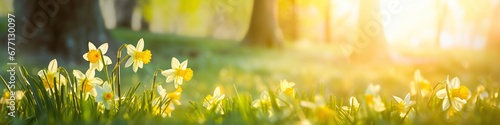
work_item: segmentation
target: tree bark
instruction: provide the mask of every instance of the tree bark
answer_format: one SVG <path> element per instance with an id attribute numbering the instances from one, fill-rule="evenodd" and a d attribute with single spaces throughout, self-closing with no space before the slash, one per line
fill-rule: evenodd
<path id="1" fill-rule="evenodd" d="M 357 36 L 356 40 L 353 45 L 354 52 L 351 56 L 351 60 L 356 61 L 371 61 L 376 59 L 379 60 L 387 60 L 388 55 L 387 46 L 386 40 L 382 23 L 380 11 L 380 0 L 360 0 L 360 6 L 358 22 L 357 26 Z"/>
<path id="2" fill-rule="evenodd" d="M 254 0 L 252 14 L 249 28 L 247 33 L 243 41 L 243 45 L 257 46 L 276 47 L 281 47 L 284 41 L 282 33 L 278 25 L 277 18 L 277 0 Z"/>
<path id="3" fill-rule="evenodd" d="M 16 21 L 16 28 L 19 46 L 19 50 L 20 56 L 30 57 L 26 60 L 44 60 L 56 58 L 76 62 L 82 62 L 82 54 L 88 51 L 88 42 L 91 41 L 98 47 L 105 42 L 110 42 L 112 39 L 105 27 L 98 0 L 14 0 L 14 10 L 18 21 Z"/>

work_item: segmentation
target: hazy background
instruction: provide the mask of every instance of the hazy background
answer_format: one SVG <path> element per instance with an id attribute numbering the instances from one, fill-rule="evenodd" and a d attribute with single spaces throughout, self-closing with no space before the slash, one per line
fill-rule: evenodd
<path id="1" fill-rule="evenodd" d="M 145 39 L 145 48 L 151 50 L 153 56 L 151 62 L 134 74 L 131 68 L 122 68 L 122 89 L 126 89 L 141 82 L 147 89 L 151 84 L 155 69 L 169 69 L 171 57 L 176 57 L 182 60 L 189 59 L 189 65 L 194 71 L 194 78 L 185 84 L 183 97 L 188 98 L 196 98 L 209 93 L 216 86 L 222 86 L 224 91 L 230 95 L 234 93 L 233 84 L 242 92 L 256 95 L 261 91 L 277 87 L 282 79 L 295 82 L 299 92 L 309 92 L 313 87 L 318 88 L 321 82 L 325 84 L 325 92 L 344 97 L 358 93 L 363 93 L 369 83 L 382 84 L 382 94 L 396 94 L 401 96 L 408 91 L 415 70 L 420 69 L 423 76 L 433 83 L 445 81 L 447 75 L 460 77 L 463 84 L 468 85 L 472 90 L 476 86 L 489 84 L 498 87 L 500 71 L 499 63 L 500 35 L 500 0 L 88 0 L 84 1 L 70 0 L 0 0 L 0 38 L 6 42 L 7 20 L 7 13 L 16 14 L 17 62 L 25 66 L 34 75 L 54 58 L 58 59 L 59 64 L 68 70 L 77 69 L 84 71 L 88 68 L 88 63 L 81 56 L 88 51 L 87 44 L 89 40 L 98 46 L 103 43 L 109 43 L 110 49 L 106 55 L 112 58 L 114 67 L 116 60 L 116 51 L 123 43 L 135 45 L 140 38 Z M 173 83 L 162 83 L 168 91 L 173 91 Z M 0 63 L 5 64 L 7 53 L 3 51 Z M 158 81 L 165 81 L 164 77 L 159 74 Z M 7 76 L 7 72 L 1 72 L 3 78 Z M 5 44 L 1 44 L 2 50 L 6 49 Z M 102 72 L 97 77 L 105 78 Z"/>

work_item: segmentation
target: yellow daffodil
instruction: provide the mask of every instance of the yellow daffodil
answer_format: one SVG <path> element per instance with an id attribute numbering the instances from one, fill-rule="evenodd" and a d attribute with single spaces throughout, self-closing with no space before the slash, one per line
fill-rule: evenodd
<path id="1" fill-rule="evenodd" d="M 138 68 L 142 68 L 143 66 L 143 64 L 147 64 L 150 62 L 151 58 L 152 55 L 150 50 L 146 49 L 147 50 L 143 51 L 144 45 L 144 40 L 141 38 L 138 42 L 136 47 L 135 47 L 132 45 L 127 45 L 127 52 L 130 57 L 127 62 L 126 61 L 125 67 L 128 67 L 132 65 L 133 63 L 133 71 L 136 72 Z"/>
<path id="2" fill-rule="evenodd" d="M 175 110 L 175 106 L 172 103 L 164 104 L 160 107 L 157 106 L 159 102 L 157 101 L 160 99 L 164 99 L 162 97 L 164 97 L 172 99 L 171 101 L 178 105 L 181 105 L 180 98 L 182 90 L 181 87 L 177 88 L 176 91 L 175 91 L 171 93 L 167 93 L 165 89 L 160 85 L 158 85 L 157 90 L 160 96 L 161 97 L 152 101 L 153 105 L 153 106 L 155 109 L 155 113 L 158 114 L 162 112 L 163 111 L 163 112 L 162 116 L 165 117 L 167 116 L 170 117 L 173 110 Z M 164 111 L 162 110 L 166 110 Z"/>
<path id="3" fill-rule="evenodd" d="M 428 95 L 432 92 L 430 82 L 422 77 L 420 71 L 421 70 L 416 70 L 414 74 L 414 81 L 411 82 L 411 91 L 412 95 L 416 95 L 420 87 L 421 93 L 421 95 L 424 97 Z"/>
<path id="4" fill-rule="evenodd" d="M 97 96 L 97 93 L 95 88 L 94 87 L 95 85 L 99 85 L 103 83 L 103 80 L 97 77 L 95 77 L 95 73 L 94 69 L 88 69 L 84 75 L 80 70 L 73 70 L 73 73 L 76 78 L 78 86 L 78 90 L 82 89 L 81 91 L 86 94 L 85 100 L 86 99 L 88 98 L 87 94 L 89 94 L 95 97 Z"/>
<path id="5" fill-rule="evenodd" d="M 285 80 L 281 80 L 283 81 L 280 81 L 280 93 L 288 95 L 292 97 L 294 96 L 294 88 L 292 88 L 296 85 L 295 84 L 294 82 L 289 82 Z"/>
<path id="6" fill-rule="evenodd" d="M 172 69 L 169 69 L 162 72 L 162 75 L 166 76 L 166 82 L 171 82 L 173 79 L 174 83 L 176 89 L 180 85 L 182 85 L 183 81 L 184 80 L 189 81 L 193 76 L 193 70 L 192 72 L 191 68 L 187 68 L 188 60 L 186 60 L 181 63 L 179 63 L 179 61 L 177 58 L 173 57 L 171 63 L 171 65 Z"/>
<path id="7" fill-rule="evenodd" d="M 224 114 L 224 111 L 223 111 L 220 103 L 218 102 L 221 101 L 223 98 L 224 100 L 225 95 L 221 93 L 220 89 L 218 86 L 214 91 L 213 96 L 211 95 L 206 96 L 204 100 L 203 105 L 205 107 L 209 110 L 213 108 L 216 104 L 218 104 L 216 108 L 216 112 L 221 112 L 219 113 Z"/>
<path id="8" fill-rule="evenodd" d="M 386 108 L 384 104 L 381 100 L 380 96 L 378 96 L 378 94 L 380 90 L 380 85 L 376 85 L 370 84 L 367 89 L 365 93 L 365 99 L 367 104 L 376 111 L 379 112 L 384 111 Z"/>
<path id="9" fill-rule="evenodd" d="M 108 43 L 105 43 L 98 47 L 97 49 L 93 43 L 89 42 L 88 45 L 89 51 L 83 55 L 83 57 L 85 60 L 90 62 L 89 69 L 93 69 L 92 70 L 96 69 L 99 71 L 101 71 L 103 69 L 103 65 L 109 65 L 112 63 L 111 59 L 107 56 L 103 55 L 107 53 L 108 47 Z M 101 58 L 101 54 L 99 52 L 100 50 L 103 56 L 104 62 L 104 64 Z"/>
<path id="10" fill-rule="evenodd" d="M 470 97 L 471 96 L 470 91 L 466 86 L 460 85 L 460 82 L 458 77 L 454 77 L 451 82 L 447 79 L 447 83 L 446 83 L 448 87 L 448 92 L 446 89 L 442 89 L 437 92 L 436 95 L 438 98 L 443 99 L 442 107 L 444 111 L 449 108 L 450 104 L 456 111 L 460 111 L 462 109 L 462 105 L 467 103 L 467 101 Z M 451 103 L 450 101 L 451 99 Z"/>
<path id="11" fill-rule="evenodd" d="M 114 98 L 114 94 L 112 93 L 111 88 L 107 81 L 105 83 L 104 81 L 103 87 L 98 86 L 100 85 L 95 85 L 94 88 L 96 89 L 97 95 L 95 99 L 95 101 L 103 104 L 105 108 L 109 110 L 111 105 Z"/>
<path id="12" fill-rule="evenodd" d="M 269 105 L 271 104 L 269 94 L 267 91 L 263 91 L 260 96 L 260 99 L 257 99 L 252 102 L 252 106 L 256 108 L 258 108 L 262 106 L 263 105 Z"/>
<path id="13" fill-rule="evenodd" d="M 66 85 L 66 78 L 58 72 L 57 68 L 58 68 L 56 59 L 54 59 L 49 63 L 48 68 L 49 69 L 43 69 L 38 72 L 38 76 L 42 79 L 43 84 L 46 89 L 53 89 L 55 85 L 56 86 L 60 89 L 61 84 L 64 85 Z"/>
<path id="14" fill-rule="evenodd" d="M 406 114 L 407 111 L 408 113 L 409 108 L 415 104 L 415 102 L 410 100 L 411 97 L 410 93 L 408 93 L 405 98 L 404 100 L 396 96 L 393 96 L 396 101 L 396 112 L 397 110 L 400 114 L 400 117 L 404 117 Z"/>

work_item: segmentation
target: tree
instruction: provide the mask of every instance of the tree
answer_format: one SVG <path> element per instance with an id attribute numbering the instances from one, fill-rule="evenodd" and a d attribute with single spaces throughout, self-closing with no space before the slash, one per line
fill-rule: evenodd
<path id="1" fill-rule="evenodd" d="M 385 60 L 388 54 L 387 49 L 387 45 L 381 18 L 380 9 L 380 0 L 360 0 L 358 24 L 357 25 L 357 40 L 354 42 L 353 46 L 355 50 L 351 57 L 352 60 L 361 61 L 370 61 L 376 59 L 381 60 Z"/>
<path id="2" fill-rule="evenodd" d="M 281 30 L 278 25 L 277 18 L 277 0 L 254 0 L 253 7 L 250 24 L 248 31 L 242 43 L 245 45 L 258 46 L 274 47 L 278 47 L 282 46 L 284 41 Z"/>
<path id="3" fill-rule="evenodd" d="M 487 47 L 489 49 L 495 50 L 499 50 L 500 48 L 500 35 L 498 35 L 500 32 L 500 24 L 497 23 L 500 21 L 500 3 L 498 3 L 495 8 L 492 16 L 492 20 L 490 23 L 490 27 L 488 36 Z"/>
<path id="4" fill-rule="evenodd" d="M 90 41 L 98 46 L 105 42 L 110 42 L 112 39 L 105 27 L 98 0 L 14 0 L 14 12 L 17 18 L 16 27 L 18 43 L 22 44 L 17 46 L 19 50 L 24 50 L 22 51 L 17 51 L 24 56 L 33 57 L 30 59 L 36 59 L 36 57 L 43 59 L 52 58 L 46 55 L 54 55 L 62 57 L 62 59 L 70 60 L 74 62 L 81 62 L 82 58 L 82 54 L 88 51 L 88 42 Z"/>

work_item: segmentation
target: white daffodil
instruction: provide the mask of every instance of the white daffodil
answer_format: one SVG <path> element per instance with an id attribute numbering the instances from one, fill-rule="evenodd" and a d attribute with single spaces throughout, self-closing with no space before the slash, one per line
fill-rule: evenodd
<path id="1" fill-rule="evenodd" d="M 280 82 L 280 92 L 281 94 L 285 94 L 290 96 L 293 97 L 294 95 L 294 88 L 292 88 L 296 85 L 295 84 L 294 82 L 288 82 L 287 80 L 283 80 L 281 81 Z"/>
<path id="2" fill-rule="evenodd" d="M 411 82 L 411 93 L 414 95 L 416 95 L 419 89 L 421 90 L 421 95 L 425 97 L 426 96 L 430 94 L 432 92 L 430 82 L 421 76 L 420 70 L 417 70 L 414 74 L 414 81 Z"/>
<path id="3" fill-rule="evenodd" d="M 94 87 L 95 85 L 99 85 L 103 83 L 103 82 L 104 81 L 97 77 L 95 77 L 95 73 L 94 69 L 88 69 L 84 75 L 80 70 L 73 70 L 73 73 L 76 78 L 79 90 L 81 89 L 86 95 L 85 99 L 89 98 L 88 97 L 87 94 L 89 94 L 95 97 L 97 96 L 97 93 L 95 88 Z"/>
<path id="4" fill-rule="evenodd" d="M 216 108 L 216 112 L 221 112 L 219 113 L 224 114 L 224 111 L 223 111 L 220 103 L 218 102 L 221 101 L 223 98 L 224 100 L 225 95 L 223 93 L 222 95 L 219 87 L 217 87 L 214 92 L 212 97 L 212 95 L 210 95 L 206 96 L 204 100 L 203 105 L 205 107 L 209 110 L 211 109 L 218 104 Z"/>
<path id="5" fill-rule="evenodd" d="M 107 56 L 103 55 L 107 53 L 108 47 L 108 43 L 105 43 L 98 47 L 97 49 L 93 43 L 89 42 L 88 45 L 89 51 L 83 55 L 83 57 L 85 60 L 90 62 L 89 69 L 93 70 L 96 69 L 99 71 L 101 71 L 102 70 L 104 65 L 109 65 L 112 63 L 111 59 Z M 100 50 L 103 56 L 104 62 L 104 64 L 101 58 L 101 54 L 99 52 Z"/>
<path id="6" fill-rule="evenodd" d="M 396 96 L 393 96 L 397 103 L 396 106 L 396 111 L 400 112 L 400 117 L 404 117 L 406 114 L 406 113 L 409 109 L 409 108 L 415 104 L 415 102 L 410 100 L 411 96 L 410 93 L 408 93 L 405 98 L 404 100 Z"/>
<path id="7" fill-rule="evenodd" d="M 193 70 L 192 72 L 191 68 L 187 68 L 188 60 L 186 60 L 181 63 L 179 63 L 179 60 L 174 57 L 173 56 L 171 63 L 171 65 L 172 69 L 167 69 L 169 70 L 162 71 L 162 75 L 166 76 L 166 82 L 171 82 L 173 79 L 174 83 L 176 89 L 180 85 L 182 85 L 183 81 L 184 80 L 188 81 L 192 78 L 193 74 Z"/>
<path id="8" fill-rule="evenodd" d="M 112 93 L 111 88 L 107 81 L 105 83 L 104 81 L 103 87 L 98 86 L 100 85 L 95 85 L 94 88 L 96 89 L 97 95 L 95 99 L 95 101 L 103 104 L 105 108 L 109 110 L 111 105 L 114 98 L 114 94 Z"/>
<path id="9" fill-rule="evenodd" d="M 365 93 L 365 99 L 368 105 L 376 111 L 379 112 L 384 111 L 386 108 L 384 104 L 381 100 L 380 96 L 378 94 L 380 90 L 380 85 L 376 85 L 370 84 L 367 89 Z"/>
<path id="10" fill-rule="evenodd" d="M 61 84 L 64 85 L 66 85 L 66 78 L 58 72 L 57 67 L 58 69 L 57 61 L 58 60 L 54 59 L 49 63 L 48 68 L 49 69 L 43 69 L 38 72 L 38 76 L 41 78 L 44 85 L 46 89 L 53 89 L 55 85 L 58 89 L 60 89 Z"/>
<path id="11" fill-rule="evenodd" d="M 437 92 L 436 95 L 438 98 L 443 99 L 443 103 L 442 105 L 443 111 L 444 111 L 449 108 L 449 107 L 451 104 L 456 111 L 460 111 L 462 109 L 462 105 L 467 103 L 467 101 L 470 97 L 471 96 L 470 91 L 466 86 L 460 85 L 460 82 L 458 77 L 456 77 L 452 79 L 451 84 L 447 78 L 447 82 L 448 92 L 446 89 L 442 89 Z"/>
<path id="12" fill-rule="evenodd" d="M 126 61 L 125 67 L 128 67 L 132 65 L 133 63 L 133 71 L 136 72 L 138 68 L 142 68 L 143 66 L 143 64 L 147 64 L 150 62 L 152 54 L 151 54 L 150 50 L 146 49 L 147 50 L 143 51 L 144 45 L 144 40 L 141 38 L 138 42 L 136 47 L 135 47 L 132 45 L 127 45 L 127 52 L 130 57 L 127 62 Z"/>
<path id="13" fill-rule="evenodd" d="M 172 103 L 164 104 L 160 107 L 157 106 L 159 102 L 157 101 L 160 99 L 168 98 L 172 99 L 171 101 L 178 105 L 181 105 L 180 98 L 182 90 L 181 87 L 177 88 L 177 90 L 171 93 L 167 93 L 165 89 L 160 85 L 158 85 L 157 90 L 160 96 L 160 98 L 158 98 L 152 101 L 154 109 L 156 114 L 162 113 L 163 118 L 164 117 L 169 116 L 169 117 L 171 116 L 171 112 L 176 109 Z M 163 111 L 164 110 L 166 111 Z"/>
<path id="14" fill-rule="evenodd" d="M 488 92 L 486 91 L 484 86 L 483 85 L 479 85 L 477 88 L 477 93 L 480 93 L 478 95 L 480 100 L 483 100 L 489 96 Z"/>
<path id="15" fill-rule="evenodd" d="M 350 97 L 350 99 L 349 103 L 350 103 L 349 107 L 347 106 L 343 106 L 342 108 L 347 111 L 350 111 L 351 110 L 351 106 L 354 110 L 355 111 L 357 111 L 359 108 L 360 104 L 356 98 L 354 97 Z"/>

